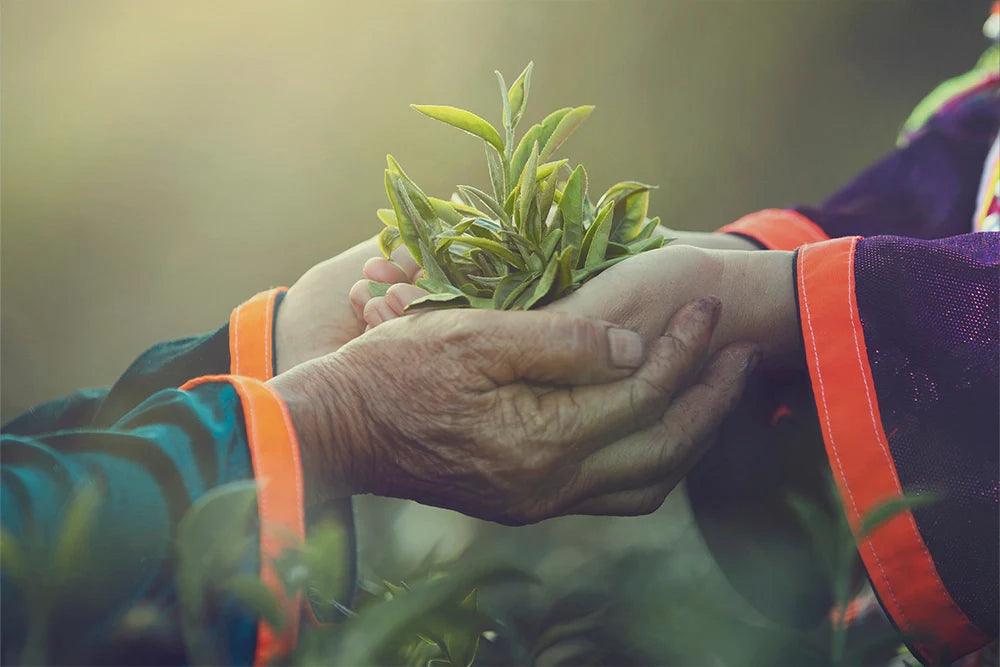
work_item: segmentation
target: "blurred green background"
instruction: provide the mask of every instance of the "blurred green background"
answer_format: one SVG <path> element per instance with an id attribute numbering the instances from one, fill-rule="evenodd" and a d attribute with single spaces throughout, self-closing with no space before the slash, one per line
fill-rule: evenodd
<path id="1" fill-rule="evenodd" d="M 594 103 L 598 110 L 567 146 L 566 156 L 585 163 L 598 189 L 626 177 L 660 184 L 651 212 L 678 228 L 710 230 L 756 208 L 815 202 L 893 146 L 897 129 L 914 105 L 939 81 L 970 68 L 985 45 L 979 33 L 989 2 L 464 2 L 4 1 L 2 9 L 2 419 L 74 388 L 110 383 L 139 352 L 156 341 L 218 327 L 234 305 L 262 288 L 291 283 L 311 265 L 379 231 L 374 209 L 383 205 L 383 156 L 391 150 L 425 189 L 446 196 L 457 182 L 486 182 L 481 146 L 407 109 L 409 102 L 457 104 L 497 120 L 496 67 L 512 79 L 530 58 L 537 64 L 525 124 L 560 106 Z M 671 549 L 670 571 L 685 580 L 714 568 L 686 512 L 684 494 L 674 494 L 661 512 L 641 519 L 568 518 L 517 531 L 394 500 L 365 498 L 358 503 L 363 570 L 369 576 L 401 577 L 436 546 L 439 558 L 456 554 L 472 540 L 507 548 L 534 547 L 539 573 L 569 573 L 612 552 L 642 547 Z"/>
<path id="2" fill-rule="evenodd" d="M 671 226 L 708 230 L 754 208 L 815 201 L 890 147 L 904 116 L 935 83 L 970 66 L 984 46 L 979 33 L 988 2 L 841 2 L 176 2 L 4 0 L 2 20 L 2 418 L 77 387 L 107 384 L 145 347 L 158 340 L 213 328 L 224 321 L 231 307 L 261 288 L 293 282 L 307 267 L 379 230 L 373 210 L 383 204 L 382 173 L 385 153 L 392 151 L 424 188 L 446 195 L 453 183 L 486 180 L 480 146 L 408 110 L 408 102 L 456 103 L 496 120 L 498 108 L 492 70 L 499 67 L 511 80 L 529 58 L 537 65 L 526 123 L 561 105 L 595 103 L 598 110 L 567 146 L 568 156 L 586 163 L 597 186 L 630 177 L 661 185 L 652 206 Z"/>

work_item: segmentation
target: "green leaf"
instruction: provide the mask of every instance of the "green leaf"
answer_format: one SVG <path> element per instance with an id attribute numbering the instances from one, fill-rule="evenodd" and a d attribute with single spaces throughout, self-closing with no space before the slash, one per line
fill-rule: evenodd
<path id="1" fill-rule="evenodd" d="M 414 215 L 419 218 L 414 209 L 412 216 L 404 205 L 399 194 L 400 190 L 396 183 L 399 176 L 391 171 L 385 170 L 385 185 L 388 198 L 393 208 L 397 222 L 397 227 L 403 243 L 418 264 L 422 264 L 422 255 L 420 245 L 419 221 L 414 219 Z"/>
<path id="2" fill-rule="evenodd" d="M 506 198 L 507 194 L 506 175 L 501 155 L 489 144 L 484 143 L 486 153 L 488 169 L 494 194 L 494 199 L 498 202 L 503 202 Z"/>
<path id="3" fill-rule="evenodd" d="M 918 495 L 912 494 L 889 499 L 877 505 L 862 518 L 858 528 L 858 539 L 862 540 L 867 537 L 879 527 L 902 513 L 938 502 L 940 499 L 936 494 L 923 493 Z"/>
<path id="4" fill-rule="evenodd" d="M 517 272 L 506 275 L 498 285 L 494 293 L 494 308 L 501 310 L 507 309 L 512 302 L 525 290 L 530 283 L 533 277 L 529 272 Z"/>
<path id="5" fill-rule="evenodd" d="M 416 184 L 401 168 L 396 160 L 391 155 L 387 155 L 387 161 L 391 172 L 393 172 L 395 179 L 401 183 L 420 215 L 428 224 L 436 219 L 436 211 L 426 195 Z"/>
<path id="6" fill-rule="evenodd" d="M 534 277 L 528 282 L 515 298 L 508 297 L 508 301 L 505 305 L 505 310 L 526 310 L 526 303 L 531 300 L 535 289 L 540 281 L 540 275 L 537 271 L 533 273 Z"/>
<path id="7" fill-rule="evenodd" d="M 512 130 L 515 129 L 521 118 L 525 109 L 530 87 L 533 68 L 533 62 L 529 62 L 525 68 L 517 78 L 511 85 L 507 93 L 507 98 L 508 104 L 505 108 L 505 122 Z"/>
<path id="8" fill-rule="evenodd" d="M 498 219 L 506 222 L 510 222 L 508 216 L 502 205 L 489 195 L 481 190 L 472 186 L 460 185 L 456 187 L 462 195 L 471 203 L 475 203 L 477 201 L 482 204 L 484 208 L 494 215 Z"/>
<path id="9" fill-rule="evenodd" d="M 605 261 L 599 264 L 576 270 L 573 273 L 573 283 L 580 284 L 622 261 L 628 258 L 628 256 L 621 256 L 605 260 Z"/>
<path id="10" fill-rule="evenodd" d="M 219 589 L 231 596 L 248 609 L 261 617 L 276 630 L 280 632 L 284 625 L 285 618 L 280 605 L 269 588 L 257 576 L 247 575 L 236 575 L 223 582 Z"/>
<path id="11" fill-rule="evenodd" d="M 536 181 L 541 181 L 551 176 L 551 175 L 569 162 L 565 159 L 540 164 L 536 169 Z M 516 183 L 505 201 L 505 210 L 513 211 L 513 206 L 520 192 L 520 183 Z M 524 173 L 522 169 L 522 178 Z"/>
<path id="12" fill-rule="evenodd" d="M 547 139 L 543 149 L 541 149 L 540 158 L 544 159 L 552 155 L 579 126 L 591 114 L 595 107 L 591 105 L 585 105 L 573 109 L 562 118 L 551 134 Z"/>
<path id="13" fill-rule="evenodd" d="M 388 227 L 396 228 L 398 225 L 395 213 L 392 209 L 381 208 L 376 211 L 376 213 L 379 219 L 382 223 Z"/>
<path id="14" fill-rule="evenodd" d="M 468 628 L 459 627 L 443 634 L 442 641 L 451 665 L 455 667 L 472 667 L 477 654 L 481 633 L 488 627 L 483 627 L 479 624 L 475 624 Z M 467 618 L 478 610 L 478 601 L 477 590 L 473 589 L 458 605 L 458 610 Z"/>
<path id="15" fill-rule="evenodd" d="M 554 198 L 556 187 L 556 182 L 559 176 L 558 171 L 554 170 L 542 183 L 538 190 L 537 203 L 540 218 L 543 224 L 547 222 Z"/>
<path id="16" fill-rule="evenodd" d="M 472 217 L 489 218 L 488 214 L 462 202 L 449 201 L 429 196 L 427 198 L 434 211 L 437 218 L 449 226 L 453 226 L 459 224 L 466 217 Z"/>
<path id="17" fill-rule="evenodd" d="M 194 664 L 221 664 L 220 648 L 214 637 L 207 629 L 209 621 L 207 598 L 213 586 L 236 574 L 250 544 L 255 537 L 251 529 L 251 522 L 256 506 L 256 484 L 252 481 L 230 483 L 214 488 L 195 501 L 178 524 L 175 543 L 177 553 L 176 578 L 181 620 L 181 632 L 188 655 Z"/>
<path id="18" fill-rule="evenodd" d="M 484 238 L 499 240 L 502 227 L 493 220 L 487 218 L 477 217 L 470 217 L 464 219 L 452 228 L 452 235 L 470 234 Z"/>
<path id="19" fill-rule="evenodd" d="M 384 227 L 380 232 L 378 236 L 378 242 L 380 250 L 385 258 L 389 258 L 394 250 L 403 242 L 398 228 L 392 227 Z"/>
<path id="20" fill-rule="evenodd" d="M 449 308 L 468 307 L 470 304 L 469 296 L 463 294 L 445 293 L 433 293 L 418 298 L 413 301 L 406 307 L 405 311 L 426 310 L 444 308 Z"/>
<path id="21" fill-rule="evenodd" d="M 538 157 L 538 144 L 534 143 L 530 152 L 519 182 L 520 191 L 518 196 L 517 205 L 520 224 L 517 229 L 522 233 L 531 238 L 526 232 L 525 224 L 531 212 L 531 207 L 535 200 L 536 184 L 536 172 Z"/>
<path id="22" fill-rule="evenodd" d="M 646 184 L 634 181 L 626 181 L 614 184 L 601 196 L 596 205 L 597 210 L 601 208 L 608 202 L 613 200 L 617 201 L 637 192 L 656 189 L 656 186 Z"/>
<path id="23" fill-rule="evenodd" d="M 668 242 L 668 239 L 660 236 L 655 236 L 650 238 L 634 241 L 628 245 L 631 254 L 633 255 L 660 248 Z"/>
<path id="24" fill-rule="evenodd" d="M 503 76 L 499 70 L 494 70 L 497 81 L 502 103 L 502 123 L 504 127 L 506 135 L 505 148 L 511 150 L 511 141 L 513 129 L 510 122 L 511 116 L 511 111 L 507 85 Z"/>
<path id="25" fill-rule="evenodd" d="M 444 105 L 409 105 L 416 111 L 478 137 L 492 145 L 501 153 L 504 149 L 504 144 L 497 130 L 488 122 L 472 112 L 455 107 Z"/>
<path id="26" fill-rule="evenodd" d="M 546 234 L 541 245 L 541 250 L 540 254 L 544 261 L 548 262 L 553 257 L 556 248 L 562 235 L 562 230 L 558 228 L 551 228 Z"/>
<path id="27" fill-rule="evenodd" d="M 530 309 L 536 304 L 540 302 L 548 296 L 553 286 L 558 268 L 559 262 L 557 257 L 552 257 L 549 262 L 534 288 L 532 295 L 523 305 L 524 309 Z"/>
<path id="28" fill-rule="evenodd" d="M 439 242 L 456 243 L 462 243 L 480 249 L 497 257 L 520 269 L 524 269 L 524 263 L 521 258 L 516 255 L 509 249 L 501 243 L 481 237 L 465 235 L 467 236 L 445 236 L 439 237 Z"/>
<path id="29" fill-rule="evenodd" d="M 606 257 L 610 258 L 633 254 L 629 246 L 612 241 L 609 241 L 606 252 Z"/>
<path id="30" fill-rule="evenodd" d="M 660 219 L 658 216 L 646 221 L 643 227 L 633 241 L 641 241 L 652 237 L 660 224 Z"/>
<path id="31" fill-rule="evenodd" d="M 533 145 L 539 141 L 542 133 L 542 125 L 536 124 L 531 127 L 523 136 L 516 147 L 510 160 L 507 182 L 513 184 L 519 181 L 530 154 Z"/>
<path id="32" fill-rule="evenodd" d="M 619 200 L 615 207 L 612 234 L 612 240 L 627 243 L 637 238 L 644 226 L 648 209 L 650 194 L 649 190 L 643 190 L 631 194 Z"/>
<path id="33" fill-rule="evenodd" d="M 570 106 L 553 112 L 544 119 L 541 124 L 533 125 L 520 140 L 511 158 L 508 182 L 513 183 L 519 180 L 533 144 L 537 141 L 540 147 L 545 146 L 562 120 L 574 110 Z"/>
<path id="34" fill-rule="evenodd" d="M 587 175 L 583 165 L 578 165 L 573 171 L 566 183 L 559 205 L 559 209 L 562 214 L 563 224 L 562 246 L 564 250 L 572 246 L 574 250 L 581 247 L 584 233 L 583 221 L 584 217 L 584 201 L 587 189 Z"/>
<path id="35" fill-rule="evenodd" d="M 574 287 L 573 272 L 575 266 L 577 249 L 573 244 L 569 246 L 564 247 L 558 256 L 558 264 L 554 286 L 554 298 L 559 298 Z"/>
<path id="36" fill-rule="evenodd" d="M 459 223 L 463 219 L 463 214 L 459 211 L 454 203 L 430 196 L 428 196 L 428 200 L 434 211 L 437 218 L 446 224 L 452 226 Z"/>
<path id="37" fill-rule="evenodd" d="M 573 111 L 573 107 L 564 107 L 550 113 L 540 124 L 541 128 L 538 139 L 540 146 L 544 146 L 553 134 L 560 123 L 565 117 Z"/>
<path id="38" fill-rule="evenodd" d="M 581 253 L 583 261 L 583 268 L 588 268 L 599 264 L 604 261 L 611 227 L 611 213 L 614 207 L 613 202 L 608 202 L 599 212 L 597 217 L 586 232 Z"/>
<path id="39" fill-rule="evenodd" d="M 369 280 L 368 283 L 369 293 L 371 297 L 376 297 L 385 296 L 388 290 L 392 285 L 389 283 Z"/>

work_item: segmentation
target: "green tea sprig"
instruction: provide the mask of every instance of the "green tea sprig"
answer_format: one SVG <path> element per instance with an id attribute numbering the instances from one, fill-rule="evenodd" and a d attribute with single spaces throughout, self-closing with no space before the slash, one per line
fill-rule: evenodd
<path id="1" fill-rule="evenodd" d="M 410 105 L 418 112 L 463 131 L 483 141 L 490 180 L 490 192 L 468 185 L 460 185 L 449 201 L 425 195 L 390 154 L 384 177 L 390 207 L 376 211 L 385 226 L 378 239 L 386 257 L 402 243 L 423 270 L 416 284 L 431 293 L 411 303 L 410 308 L 465 307 L 505 309 L 532 309 L 562 297 L 611 266 L 631 256 L 663 245 L 664 239 L 655 233 L 660 218 L 647 218 L 652 185 L 631 181 L 616 183 L 591 203 L 587 173 L 582 164 L 571 168 L 567 159 L 555 159 L 556 153 L 595 108 L 589 105 L 560 108 L 529 128 L 517 142 L 515 131 L 524 113 L 532 79 L 533 63 L 529 63 L 509 88 L 500 72 L 496 72 L 502 104 L 502 134 L 484 118 L 461 108 L 437 105 Z M 382 294 L 388 286 L 372 283 L 372 294 Z"/>

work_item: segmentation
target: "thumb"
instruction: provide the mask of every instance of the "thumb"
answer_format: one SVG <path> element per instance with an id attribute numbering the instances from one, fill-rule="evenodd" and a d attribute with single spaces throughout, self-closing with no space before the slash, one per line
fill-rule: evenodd
<path id="1" fill-rule="evenodd" d="M 618 380 L 630 375 L 644 363 L 645 351 L 642 339 L 637 333 L 602 321 L 563 314 L 536 311 L 516 312 L 479 311 L 478 325 L 486 328 L 491 354 L 482 356 L 488 363 L 484 371 L 496 384 L 507 384 L 522 380 L 559 385 L 594 384 Z"/>

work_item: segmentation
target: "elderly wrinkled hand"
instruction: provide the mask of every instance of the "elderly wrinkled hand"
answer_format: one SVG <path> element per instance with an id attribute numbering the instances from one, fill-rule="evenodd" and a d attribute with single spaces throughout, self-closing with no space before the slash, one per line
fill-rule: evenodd
<path id="1" fill-rule="evenodd" d="M 567 513 L 639 515 L 656 509 L 697 458 L 707 438 L 738 399 L 757 354 L 755 346 L 739 343 L 719 352 L 699 376 L 718 317 L 719 301 L 706 297 L 684 307 L 654 333 L 643 336 L 605 322 L 560 313 L 475 311 L 429 312 L 387 323 L 349 343 L 337 352 L 303 364 L 270 381 L 287 403 L 302 445 L 307 494 L 317 500 L 334 495 L 369 493 L 406 498 L 506 524 L 524 524 Z"/>

